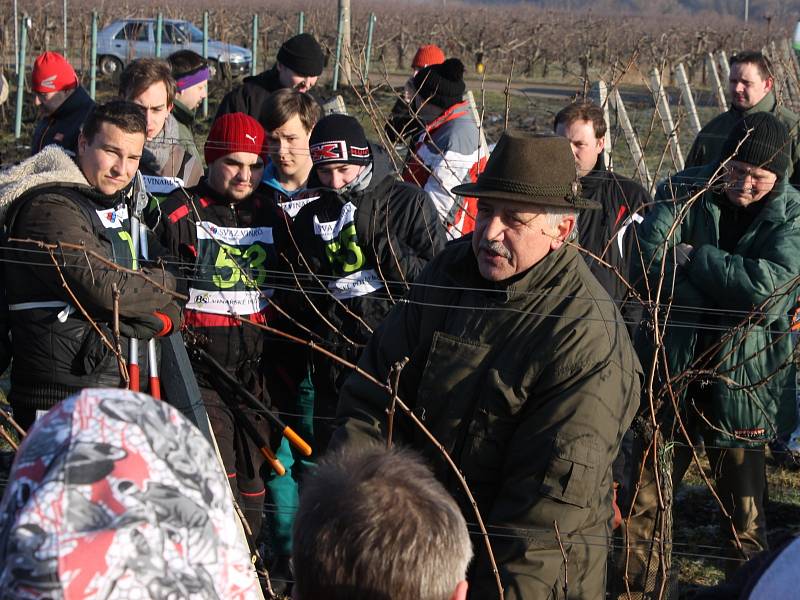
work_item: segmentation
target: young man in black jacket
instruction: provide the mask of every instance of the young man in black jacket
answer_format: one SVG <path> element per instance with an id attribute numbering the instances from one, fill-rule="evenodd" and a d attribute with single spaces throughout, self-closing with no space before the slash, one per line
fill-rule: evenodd
<path id="1" fill-rule="evenodd" d="M 584 197 L 600 202 L 603 210 L 581 213 L 578 226 L 580 245 L 587 251 L 583 255 L 591 270 L 621 310 L 629 290 L 625 283 L 629 278 L 630 261 L 638 260 L 638 255 L 633 224 L 643 221 L 643 212 L 652 199 L 645 189 L 633 180 L 608 170 L 603 160 L 606 126 L 602 109 L 591 102 L 578 102 L 565 107 L 555 116 L 554 127 L 556 134 L 565 137 L 570 141 Z"/>
<path id="2" fill-rule="evenodd" d="M 315 85 L 324 68 L 324 54 L 319 44 L 314 37 L 306 33 L 301 33 L 284 42 L 278 52 L 276 64 L 272 68 L 257 75 L 245 78 L 242 84 L 231 91 L 224 97 L 217 111 L 216 118 L 224 114 L 235 112 L 241 112 L 256 118 L 266 129 L 269 116 L 265 104 L 267 99 L 272 92 L 285 88 L 291 88 L 306 93 Z"/>
<path id="3" fill-rule="evenodd" d="M 49 144 L 58 144 L 73 155 L 77 149 L 78 137 L 81 127 L 95 103 L 78 81 L 75 71 L 66 59 L 58 53 L 48 51 L 37 57 L 34 63 L 32 74 L 32 89 L 34 93 L 34 101 L 42 118 L 36 124 L 31 144 L 31 155 L 36 154 Z"/>
<path id="4" fill-rule="evenodd" d="M 277 442 L 262 411 L 249 405 L 242 397 L 243 389 L 257 398 L 264 408 L 272 406 L 261 373 L 264 332 L 241 319 L 265 325 L 272 317 L 270 299 L 280 282 L 275 275 L 281 266 L 279 257 L 287 242 L 286 220 L 282 211 L 275 206 L 261 180 L 264 169 L 264 131 L 255 119 L 241 113 L 230 113 L 216 119 L 203 149 L 209 172 L 196 187 L 175 190 L 161 205 L 161 217 L 154 225 L 156 235 L 168 250 L 180 259 L 183 278 L 180 288 L 189 298 L 185 306 L 184 334 L 209 418 L 234 495 L 240 501 L 254 536 L 258 535 L 261 525 L 265 491 L 262 469 L 266 460 L 260 449 L 271 440 Z"/>
<path id="5" fill-rule="evenodd" d="M 120 347 L 123 360 L 128 360 L 128 338 L 147 340 L 168 333 L 180 324 L 180 311 L 168 292 L 175 289 L 175 278 L 162 268 L 136 264 L 149 279 L 108 267 L 107 261 L 128 268 L 142 260 L 134 256 L 127 192 L 138 167 L 145 141 L 146 119 L 142 109 L 128 102 L 114 101 L 96 107 L 87 120 L 79 139 L 76 160 L 54 145 L 0 175 L 0 207 L 5 239 L 3 280 L 8 312 L 3 311 L 4 337 L 10 335 L 12 362 L 10 401 L 16 418 L 26 429 L 34 422 L 37 410 L 47 410 L 66 397 L 86 387 L 119 387 L 123 382 L 112 336 L 115 292 L 119 292 Z M 30 243 L 13 241 L 30 239 L 52 245 L 65 242 L 82 246 L 84 252 L 62 248 L 51 254 Z M 141 369 L 140 390 L 147 391 L 146 343 L 139 344 Z M 163 252 L 153 240 L 149 245 L 151 260 Z"/>
<path id="6" fill-rule="evenodd" d="M 302 208 L 294 220 L 293 235 L 299 257 L 295 267 L 302 290 L 296 297 L 317 341 L 323 340 L 326 349 L 354 363 L 373 332 L 394 304 L 402 298 L 422 269 L 445 244 L 445 232 L 430 197 L 418 187 L 398 180 L 383 149 L 368 142 L 359 122 L 350 116 L 334 114 L 321 119 L 313 129 L 310 140 L 310 152 L 314 164 L 308 187 L 319 187 L 320 198 Z M 326 447 L 332 423 L 323 419 L 334 416 L 340 387 L 350 370 L 314 353 L 315 416 L 324 418 L 315 422 L 315 441 L 320 452 Z"/>

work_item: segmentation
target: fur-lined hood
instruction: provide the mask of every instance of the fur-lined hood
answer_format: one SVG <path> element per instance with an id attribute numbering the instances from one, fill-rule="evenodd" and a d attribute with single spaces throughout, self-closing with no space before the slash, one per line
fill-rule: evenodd
<path id="1" fill-rule="evenodd" d="M 49 145 L 40 152 L 16 165 L 4 170 L 0 171 L 0 224 L 4 223 L 7 210 L 11 202 L 29 190 L 35 187 L 48 184 L 73 184 L 91 187 L 72 157 L 65 152 L 63 148 L 57 145 Z"/>

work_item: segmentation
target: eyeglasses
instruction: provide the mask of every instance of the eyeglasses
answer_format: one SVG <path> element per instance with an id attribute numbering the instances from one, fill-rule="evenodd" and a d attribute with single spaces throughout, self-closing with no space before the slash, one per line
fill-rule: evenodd
<path id="1" fill-rule="evenodd" d="M 777 180 L 777 176 L 773 173 L 756 167 L 746 167 L 729 163 L 725 168 L 726 174 L 730 177 L 738 180 L 750 177 L 755 186 L 762 185 L 768 185 L 773 183 Z"/>

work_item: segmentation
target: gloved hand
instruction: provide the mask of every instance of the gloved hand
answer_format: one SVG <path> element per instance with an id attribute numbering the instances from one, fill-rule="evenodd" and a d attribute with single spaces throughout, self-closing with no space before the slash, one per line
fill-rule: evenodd
<path id="1" fill-rule="evenodd" d="M 126 337 L 146 340 L 167 335 L 173 331 L 178 330 L 181 324 L 181 310 L 177 303 L 173 301 L 161 309 L 147 316 L 134 319 L 130 319 L 120 320 L 120 334 Z"/>
<path id="2" fill-rule="evenodd" d="M 674 247 L 675 253 L 675 259 L 678 266 L 685 268 L 691 260 L 694 250 L 693 246 L 689 244 L 685 243 L 680 243 Z"/>
<path id="3" fill-rule="evenodd" d="M 145 317 L 130 319 L 120 320 L 119 328 L 121 336 L 143 340 L 148 340 L 157 336 L 164 329 L 164 322 L 157 315 L 153 314 Z"/>
<path id="4" fill-rule="evenodd" d="M 161 319 L 163 326 L 162 330 L 157 335 L 157 337 L 168 335 L 174 331 L 178 331 L 180 329 L 182 321 L 182 309 L 174 300 L 166 306 L 153 313 Z"/>

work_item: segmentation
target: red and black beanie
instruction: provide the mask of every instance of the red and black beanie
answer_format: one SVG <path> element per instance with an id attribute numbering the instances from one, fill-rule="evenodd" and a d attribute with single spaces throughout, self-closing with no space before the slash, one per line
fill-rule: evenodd
<path id="1" fill-rule="evenodd" d="M 309 142 L 311 157 L 314 165 L 330 163 L 345 163 L 361 165 L 367 165 L 371 163 L 372 159 L 370 147 L 363 129 L 357 120 L 351 116 L 339 114 L 331 114 L 320 120 L 312 130 Z"/>

